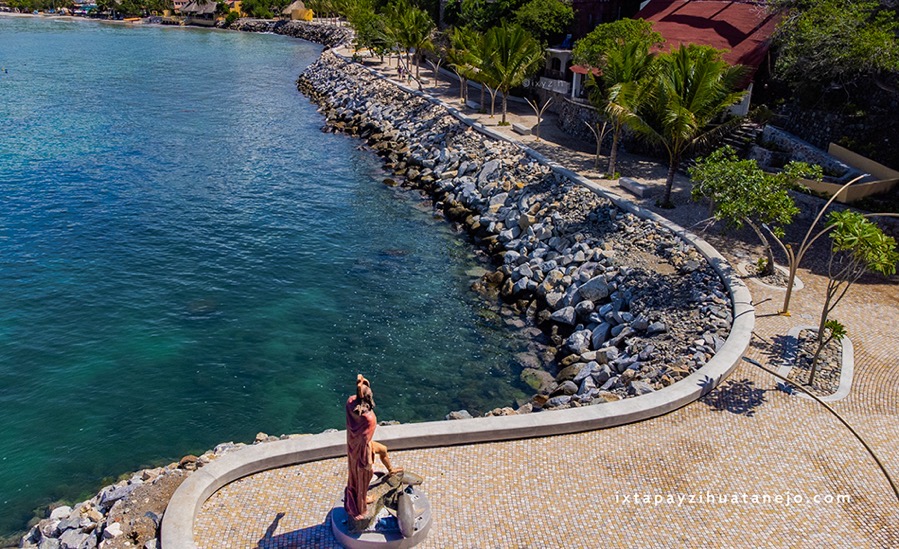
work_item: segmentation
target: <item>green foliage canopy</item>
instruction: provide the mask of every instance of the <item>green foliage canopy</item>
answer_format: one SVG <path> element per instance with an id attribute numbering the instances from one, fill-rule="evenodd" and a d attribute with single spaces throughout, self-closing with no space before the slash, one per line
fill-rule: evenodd
<path id="1" fill-rule="evenodd" d="M 369 48 L 378 53 L 385 54 L 388 46 L 385 31 L 384 17 L 377 13 L 375 0 L 358 0 L 350 5 L 345 15 L 355 31 L 356 48 Z"/>
<path id="2" fill-rule="evenodd" d="M 724 146 L 701 159 L 688 170 L 693 183 L 691 194 L 693 200 L 710 199 L 713 209 L 712 217 L 716 220 L 725 222 L 729 227 L 740 228 L 745 224 L 751 227 L 765 248 L 766 262 L 760 274 L 765 275 L 774 274 L 774 261 L 773 250 L 760 225 L 770 223 L 769 229 L 777 239 L 784 236 L 783 226 L 790 224 L 799 210 L 788 191 L 796 186 L 801 177 L 820 179 L 822 174 L 821 167 L 798 162 L 790 162 L 783 171 L 775 174 L 765 173 L 754 160 L 741 160 L 730 146 Z"/>
<path id="3" fill-rule="evenodd" d="M 828 219 L 828 225 L 831 229 L 830 236 L 832 240 L 832 253 L 838 253 L 845 252 L 851 256 L 852 260 L 856 261 L 861 269 L 865 269 L 885 275 L 894 275 L 899 257 L 896 240 L 892 237 L 887 235 L 875 224 L 861 214 L 851 210 L 831 212 Z"/>
<path id="4" fill-rule="evenodd" d="M 562 34 L 569 26 L 574 18 L 574 11 L 569 0 L 531 0 L 514 12 L 514 22 L 530 32 L 536 38 L 546 43 L 554 36 Z"/>
<path id="5" fill-rule="evenodd" d="M 806 92 L 819 90 L 832 84 L 843 87 L 868 78 L 878 79 L 887 73 L 899 73 L 899 22 L 896 11 L 888 9 L 875 0 L 774 0 L 773 7 L 785 15 L 778 28 L 775 39 L 781 51 L 775 69 L 775 75 L 783 80 L 795 91 Z"/>
<path id="6" fill-rule="evenodd" d="M 528 0 L 449 0 L 447 7 L 447 18 L 450 23 L 467 26 L 482 32 L 499 25 L 507 21 L 511 21 L 515 12 Z"/>
<path id="7" fill-rule="evenodd" d="M 605 63 L 606 53 L 618 46 L 635 42 L 645 44 L 647 50 L 654 46 L 661 45 L 664 41 L 661 34 L 652 30 L 652 23 L 641 19 L 626 19 L 600 24 L 586 36 L 575 43 L 572 53 L 575 63 L 592 67 L 602 67 Z"/>
<path id="8" fill-rule="evenodd" d="M 791 223 L 793 218 L 799 211 L 788 191 L 796 186 L 800 178 L 821 179 L 822 173 L 820 166 L 813 166 L 800 162 L 790 161 L 780 173 L 765 173 L 754 160 L 741 160 L 730 146 L 725 146 L 700 159 L 688 171 L 693 182 L 692 197 L 695 201 L 705 197 L 711 200 L 714 208 L 713 215 L 715 219 L 725 221 L 730 227 L 739 228 L 747 221 L 755 221 L 772 225 L 772 231 L 779 237 L 783 236 L 782 226 Z"/>
<path id="9" fill-rule="evenodd" d="M 270 19 L 274 17 L 271 4 L 268 0 L 243 0 L 241 4 L 241 11 L 249 17 L 264 19 Z"/>

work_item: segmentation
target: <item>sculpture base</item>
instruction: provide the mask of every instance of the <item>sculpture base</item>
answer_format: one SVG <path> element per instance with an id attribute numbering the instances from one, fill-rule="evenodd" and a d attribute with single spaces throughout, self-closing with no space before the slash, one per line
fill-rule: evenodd
<path id="1" fill-rule="evenodd" d="M 431 526 L 431 513 L 429 501 L 424 493 L 414 486 L 408 486 L 405 491 L 411 496 L 415 514 L 414 530 L 411 536 L 403 538 L 397 518 L 390 513 L 385 507 L 381 507 L 368 528 L 361 531 L 354 531 L 353 522 L 344 509 L 342 498 L 331 512 L 330 517 L 332 531 L 339 544 L 348 549 L 393 549 L 410 548 L 422 542 L 425 538 Z"/>

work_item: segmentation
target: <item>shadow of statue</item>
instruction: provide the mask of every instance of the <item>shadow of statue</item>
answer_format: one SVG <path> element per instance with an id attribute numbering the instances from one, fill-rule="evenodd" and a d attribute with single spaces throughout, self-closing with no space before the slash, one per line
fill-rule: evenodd
<path id="1" fill-rule="evenodd" d="M 741 380 L 729 380 L 711 391 L 699 400 L 716 411 L 724 411 L 748 417 L 753 417 L 757 408 L 767 401 L 765 394 L 768 390 L 757 388 L 752 380 L 745 379 Z"/>
<path id="2" fill-rule="evenodd" d="M 256 549 L 304 549 L 308 548 L 325 549 L 340 549 L 341 545 L 337 543 L 330 529 L 330 512 L 323 523 L 276 535 L 278 526 L 285 513 L 279 512 L 267 529 L 264 536 L 257 542 Z"/>

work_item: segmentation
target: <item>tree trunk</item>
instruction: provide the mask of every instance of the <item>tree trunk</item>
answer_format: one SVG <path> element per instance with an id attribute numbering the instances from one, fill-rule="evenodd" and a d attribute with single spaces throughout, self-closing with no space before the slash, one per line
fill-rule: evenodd
<path id="1" fill-rule="evenodd" d="M 507 92 L 505 91 L 503 92 L 502 109 L 502 114 L 501 125 L 506 125 L 507 102 Z"/>
<path id="2" fill-rule="evenodd" d="M 766 276 L 773 275 L 775 271 L 774 262 L 773 250 L 763 232 L 748 218 L 744 218 L 743 220 L 756 234 L 762 242 L 765 249 L 767 263 L 765 267 L 758 272 L 759 276 Z"/>
<path id="3" fill-rule="evenodd" d="M 611 146 L 609 163 L 608 170 L 609 178 L 614 178 L 615 168 L 616 170 L 617 152 L 618 144 L 620 136 L 620 131 L 621 127 L 620 124 L 615 124 L 613 131 L 613 141 Z"/>
<path id="4" fill-rule="evenodd" d="M 825 344 L 825 342 L 819 339 L 815 353 L 812 360 L 809 377 L 807 384 L 809 388 L 813 388 L 813 384 L 816 372 L 817 362 Z"/>
<path id="5" fill-rule="evenodd" d="M 669 167 L 666 181 L 665 194 L 661 206 L 662 208 L 671 209 L 675 207 L 671 200 L 672 188 L 679 162 L 679 157 L 670 156 Z"/>
<path id="6" fill-rule="evenodd" d="M 789 266 L 789 272 L 786 291 L 782 308 L 781 314 L 789 316 L 789 306 L 792 293 L 793 285 L 798 267 L 797 260 L 793 254 L 788 254 Z M 787 243 L 786 247 L 792 251 L 791 245 Z"/>
<path id="7" fill-rule="evenodd" d="M 828 288 L 825 301 L 820 318 L 817 336 L 817 348 L 812 360 L 810 367 L 810 371 L 808 384 L 811 388 L 815 377 L 817 366 L 817 362 L 825 344 L 824 336 L 825 330 L 825 326 L 828 316 L 831 299 L 831 295 L 830 288 Z"/>
<path id="8" fill-rule="evenodd" d="M 486 112 L 485 103 L 485 90 L 486 86 L 484 83 L 480 83 L 480 111 L 482 112 Z M 492 117 L 492 112 L 491 115 Z"/>

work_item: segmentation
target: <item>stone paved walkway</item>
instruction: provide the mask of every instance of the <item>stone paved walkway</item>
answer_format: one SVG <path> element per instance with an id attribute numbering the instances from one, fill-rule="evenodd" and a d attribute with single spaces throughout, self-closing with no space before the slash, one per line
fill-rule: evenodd
<path id="1" fill-rule="evenodd" d="M 662 417 L 612 429 L 543 439 L 397 452 L 393 461 L 423 475 L 436 520 L 423 547 L 500 548 L 531 547 L 899 547 L 899 505 L 875 463 L 848 431 L 816 403 L 777 391 L 771 376 L 744 362 L 721 387 L 700 401 Z M 346 476 L 345 460 L 337 459 L 263 472 L 226 486 L 206 502 L 194 525 L 197 541 L 204 548 L 335 547 L 324 519 L 341 492 Z M 855 348 L 855 376 L 849 397 L 833 405 L 873 446 L 895 479 L 899 477 L 899 281 L 872 278 L 857 285 L 833 314 L 847 326 Z M 746 355 L 768 365 L 776 363 L 778 344 L 791 326 L 814 323 L 826 280 L 820 273 L 820 257 L 813 255 L 800 275 L 807 287 L 793 295 L 792 318 L 776 315 L 784 292 L 749 282 L 757 308 L 756 336 Z M 732 262 L 758 257 L 758 249 L 748 234 L 704 235 Z M 575 169 L 592 163 L 589 155 L 545 141 L 540 151 Z M 677 210 L 660 212 L 687 226 L 703 218 L 701 208 L 689 205 L 681 193 Z M 621 171 L 632 165 L 649 175 L 664 168 L 640 158 L 626 158 Z"/>

